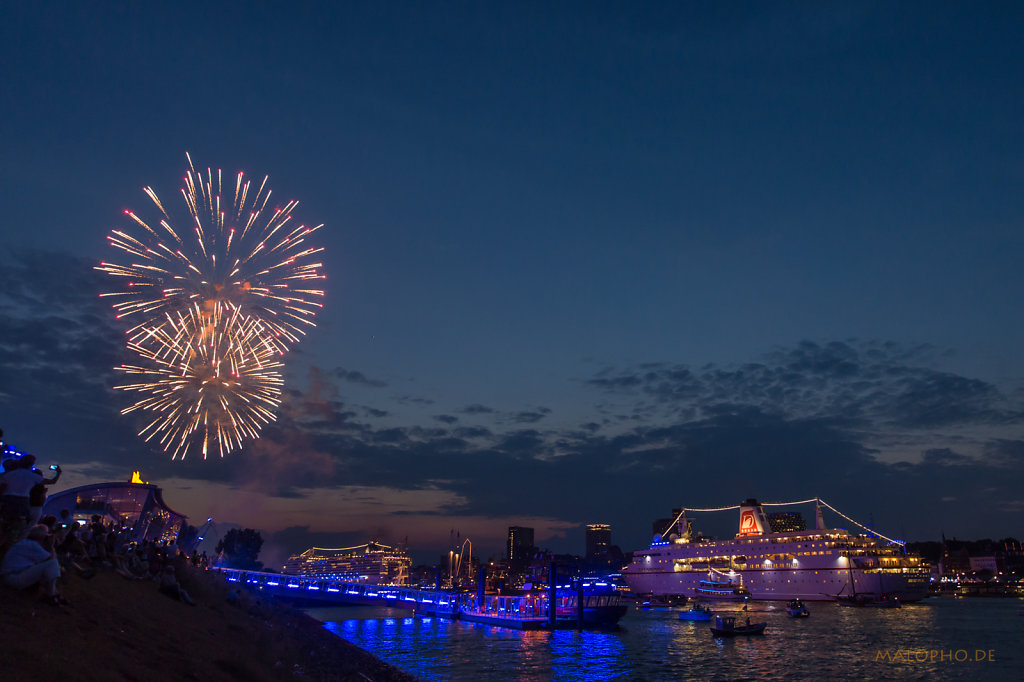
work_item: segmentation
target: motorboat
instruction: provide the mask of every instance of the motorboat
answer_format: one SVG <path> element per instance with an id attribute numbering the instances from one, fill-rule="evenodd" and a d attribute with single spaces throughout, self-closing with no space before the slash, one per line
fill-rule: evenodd
<path id="1" fill-rule="evenodd" d="M 680 611 L 679 616 L 680 620 L 697 621 L 709 621 L 713 618 L 713 613 L 711 609 L 705 605 L 697 603 L 693 603 L 689 609 Z"/>
<path id="2" fill-rule="evenodd" d="M 788 615 L 794 618 L 809 617 L 810 613 L 808 609 L 800 599 L 794 599 L 787 603 L 786 610 Z"/>
<path id="3" fill-rule="evenodd" d="M 713 637 L 727 637 L 751 635 L 760 635 L 764 634 L 767 622 L 751 623 L 748 617 L 745 623 L 737 624 L 735 617 L 731 616 L 716 615 L 714 619 L 714 623 L 710 628 Z"/>

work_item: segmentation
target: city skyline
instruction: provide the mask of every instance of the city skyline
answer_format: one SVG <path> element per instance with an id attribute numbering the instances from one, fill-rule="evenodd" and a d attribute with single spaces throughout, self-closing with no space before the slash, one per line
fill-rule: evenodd
<path id="1" fill-rule="evenodd" d="M 609 523 L 623 552 L 649 544 L 651 524 L 675 508 L 820 498 L 902 540 L 1021 536 L 1024 506 L 1024 324 L 1020 315 L 1024 162 L 1023 13 L 1015 7 L 939 4 L 829 3 L 807 7 L 526 3 L 505 7 L 395 5 L 382 8 L 313 3 L 292 11 L 260 6 L 239 16 L 219 7 L 3 7 L 2 63 L 11 103 L 2 109 L 5 239 L 0 262 L 0 425 L 7 441 L 65 469 L 60 488 L 141 475 L 164 488 L 167 504 L 191 518 L 260 529 L 272 554 L 407 538 L 417 557 L 438 556 L 453 529 L 487 554 L 501 554 L 509 525 L 535 528 L 537 546 L 579 554 L 585 523 Z M 187 151 L 198 167 L 270 177 L 276 199 L 300 201 L 295 215 L 322 228 L 326 305 L 287 363 L 282 405 L 261 438 L 222 459 L 177 461 L 141 440 L 113 368 L 126 361 L 123 334 L 101 293 L 111 286 L 94 267 L 111 256 L 105 237 L 148 202 L 144 185 L 172 198 L 182 185 Z"/>

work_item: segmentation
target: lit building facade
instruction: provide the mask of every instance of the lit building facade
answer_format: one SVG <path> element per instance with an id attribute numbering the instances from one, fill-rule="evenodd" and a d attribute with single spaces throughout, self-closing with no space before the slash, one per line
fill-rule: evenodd
<path id="1" fill-rule="evenodd" d="M 611 543 L 611 529 L 609 524 L 588 524 L 586 527 L 586 536 L 585 545 L 586 549 L 585 556 L 587 560 L 603 557 L 607 554 Z"/>
<path id="2" fill-rule="evenodd" d="M 534 551 L 534 528 L 513 526 L 508 528 L 507 551 L 507 557 L 510 562 L 526 561 L 530 559 Z"/>
<path id="3" fill-rule="evenodd" d="M 169 508 L 163 501 L 161 488 L 152 484 L 121 482 L 108 482 L 77 487 L 49 495 L 43 507 L 42 516 L 50 514 L 59 517 L 62 510 L 67 509 L 75 520 L 87 524 L 93 514 L 115 522 L 118 528 L 131 528 L 133 540 L 176 540 L 188 517 Z"/>

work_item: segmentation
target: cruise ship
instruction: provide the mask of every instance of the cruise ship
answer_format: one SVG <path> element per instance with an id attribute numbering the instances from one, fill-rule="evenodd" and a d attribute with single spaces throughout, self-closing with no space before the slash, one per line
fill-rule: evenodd
<path id="1" fill-rule="evenodd" d="M 360 546 L 331 549 L 313 547 L 300 554 L 290 556 L 282 570 L 283 574 L 291 575 L 330 578 L 354 583 L 403 586 L 407 585 L 411 560 L 404 548 L 394 548 L 374 541 Z"/>
<path id="2" fill-rule="evenodd" d="M 624 568 L 622 574 L 633 593 L 638 595 L 699 597 L 709 600 L 707 586 L 713 582 L 720 590 L 742 592 L 757 600 L 830 600 L 854 598 L 861 603 L 877 600 L 919 601 L 928 595 L 930 569 L 919 557 L 905 553 L 904 544 L 872 532 L 816 497 L 787 505 L 815 503 L 816 523 L 814 529 L 773 532 L 763 505 L 753 498 L 735 506 L 716 509 L 682 509 L 662 538 L 656 537 L 650 548 L 634 552 L 632 563 Z M 687 512 L 716 512 L 736 509 L 740 512 L 739 531 L 733 539 L 714 541 L 695 536 Z M 844 529 L 825 527 L 821 506 L 826 507 L 866 532 L 855 535 Z"/>

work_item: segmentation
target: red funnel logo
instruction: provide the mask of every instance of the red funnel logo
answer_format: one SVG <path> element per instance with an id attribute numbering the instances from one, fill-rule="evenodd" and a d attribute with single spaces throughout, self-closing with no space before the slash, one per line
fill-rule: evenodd
<path id="1" fill-rule="evenodd" d="M 760 531 L 753 510 L 745 510 L 741 513 L 740 528 L 740 534 L 758 534 Z"/>

